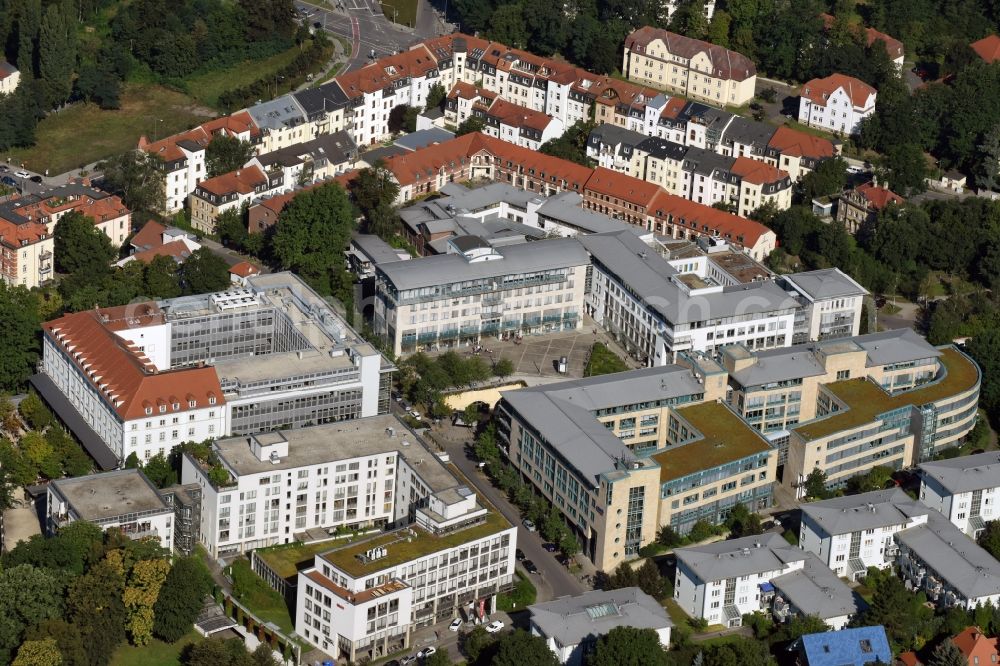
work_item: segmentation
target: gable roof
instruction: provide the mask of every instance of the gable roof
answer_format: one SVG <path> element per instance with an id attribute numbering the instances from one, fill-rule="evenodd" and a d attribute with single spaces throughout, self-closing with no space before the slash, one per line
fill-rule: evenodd
<path id="1" fill-rule="evenodd" d="M 955 494 L 996 487 L 1000 486 L 1000 454 L 994 451 L 936 461 L 928 461 L 918 465 L 924 476 L 933 478 L 946 490 Z"/>
<path id="2" fill-rule="evenodd" d="M 218 196 L 223 196 L 235 193 L 244 194 L 249 194 L 254 192 L 258 186 L 268 183 L 268 179 L 260 168 L 256 166 L 249 166 L 202 181 L 197 185 L 199 189 Z"/>
<path id="3" fill-rule="evenodd" d="M 808 518 L 828 535 L 834 536 L 866 529 L 871 529 L 903 524 L 916 517 L 929 514 L 930 510 L 922 504 L 912 499 L 904 492 L 898 488 L 893 488 L 803 504 L 801 510 L 804 518 Z"/>
<path id="4" fill-rule="evenodd" d="M 892 660 L 892 652 L 884 629 L 881 625 L 838 630 L 802 636 L 800 640 L 802 649 L 806 656 L 808 666 L 865 666 L 872 663 L 890 664 Z"/>
<path id="5" fill-rule="evenodd" d="M 888 189 L 877 185 L 870 181 L 855 188 L 855 192 L 863 196 L 868 202 L 870 207 L 877 211 L 882 210 L 891 203 L 901 204 L 905 202 L 902 197 Z"/>
<path id="6" fill-rule="evenodd" d="M 591 637 L 603 635 L 617 627 L 630 627 L 659 630 L 674 625 L 662 605 L 635 586 L 605 591 L 601 590 L 589 591 L 575 597 L 563 597 L 556 600 L 529 606 L 531 621 L 546 637 L 553 638 L 562 646 L 578 645 Z"/>
<path id="7" fill-rule="evenodd" d="M 163 234 L 166 230 L 165 226 L 154 220 L 149 220 L 135 235 L 129 243 L 138 250 L 150 249 L 162 244 L 163 240 Z"/>
<path id="8" fill-rule="evenodd" d="M 675 550 L 676 558 L 697 576 L 699 580 L 706 583 L 724 579 L 772 571 L 781 571 L 788 563 L 806 560 L 808 553 L 791 544 L 778 534 L 771 532 L 764 534 L 693 546 L 679 548 Z"/>
<path id="9" fill-rule="evenodd" d="M 354 99 L 365 94 L 378 92 L 398 81 L 424 76 L 437 68 L 437 61 L 425 45 L 421 44 L 409 50 L 381 58 L 377 61 L 362 68 L 339 75 L 335 81 L 348 98 Z"/>
<path id="10" fill-rule="evenodd" d="M 742 81 L 756 75 L 756 68 L 752 61 L 745 55 L 705 41 L 690 38 L 658 28 L 646 26 L 631 33 L 625 40 L 625 49 L 645 52 L 646 47 L 653 41 L 658 39 L 663 41 L 669 53 L 689 59 L 700 53 L 706 53 L 712 65 L 713 75 L 720 78 Z"/>
<path id="11" fill-rule="evenodd" d="M 813 79 L 805 83 L 801 90 L 801 95 L 815 103 L 825 107 L 836 90 L 843 89 L 850 99 L 853 106 L 858 107 L 866 107 L 870 95 L 875 95 L 877 91 L 871 86 L 857 78 L 838 73 L 834 73 L 827 77 Z"/>
<path id="12" fill-rule="evenodd" d="M 771 165 L 743 156 L 736 157 L 729 171 L 741 177 L 743 181 L 757 185 L 774 184 L 786 179 L 789 188 L 791 184 L 788 173 Z"/>
<path id="13" fill-rule="evenodd" d="M 818 159 L 834 157 L 835 151 L 832 141 L 783 125 L 778 127 L 768 143 L 769 147 L 774 148 L 784 154 L 792 156 Z"/>
<path id="14" fill-rule="evenodd" d="M 985 636 L 979 626 L 969 626 L 950 640 L 968 660 L 970 664 L 975 663 L 981 666 L 996 663 L 1000 651 L 998 651 L 998 638 Z"/>
<path id="15" fill-rule="evenodd" d="M 991 64 L 1000 60 L 1000 38 L 995 34 L 991 34 L 969 45 L 973 51 L 983 60 L 987 63 Z"/>

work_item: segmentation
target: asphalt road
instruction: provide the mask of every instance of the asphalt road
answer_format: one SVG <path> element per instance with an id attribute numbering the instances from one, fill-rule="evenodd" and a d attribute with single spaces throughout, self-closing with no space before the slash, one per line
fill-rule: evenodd
<path id="1" fill-rule="evenodd" d="M 10 178 L 17 184 L 13 185 L 22 194 L 33 194 L 39 192 L 52 186 L 44 181 L 44 174 L 39 174 L 26 169 L 22 169 L 19 164 L 13 163 L 7 164 L 5 161 L 0 167 L 0 181 Z M 29 178 L 20 178 L 14 175 L 15 172 L 25 171 L 29 174 Z M 43 179 L 43 183 L 35 183 L 30 180 L 30 176 L 41 176 Z M 8 182 L 3 182 L 4 185 L 12 185 Z"/>

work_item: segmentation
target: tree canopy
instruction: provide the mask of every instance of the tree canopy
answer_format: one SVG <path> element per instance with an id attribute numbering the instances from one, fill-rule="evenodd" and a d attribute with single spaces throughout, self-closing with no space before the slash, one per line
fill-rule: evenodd
<path id="1" fill-rule="evenodd" d="M 594 653 L 588 662 L 589 666 L 666 666 L 667 660 L 657 634 L 654 630 L 622 626 L 613 629 L 598 639 Z"/>
<path id="2" fill-rule="evenodd" d="M 252 144 L 242 141 L 236 137 L 225 134 L 217 134 L 211 140 L 206 149 L 206 168 L 208 177 L 213 177 L 242 168 L 254 156 L 254 148 Z"/>

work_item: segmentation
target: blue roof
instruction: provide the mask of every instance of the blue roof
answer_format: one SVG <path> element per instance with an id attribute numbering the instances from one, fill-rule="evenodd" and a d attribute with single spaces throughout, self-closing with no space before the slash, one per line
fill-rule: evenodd
<path id="1" fill-rule="evenodd" d="M 863 666 L 870 663 L 891 663 L 892 655 L 883 626 L 870 626 L 859 628 L 805 635 L 801 637 L 801 644 L 808 666 Z"/>

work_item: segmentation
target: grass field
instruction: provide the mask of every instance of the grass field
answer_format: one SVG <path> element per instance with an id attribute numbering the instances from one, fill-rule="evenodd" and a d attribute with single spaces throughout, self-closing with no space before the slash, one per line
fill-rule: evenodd
<path id="1" fill-rule="evenodd" d="M 626 363 L 605 345 L 597 341 L 592 347 L 590 356 L 585 368 L 584 373 L 585 377 L 595 376 L 625 371 L 629 369 Z"/>
<path id="2" fill-rule="evenodd" d="M 217 106 L 219 96 L 226 91 L 247 85 L 271 73 L 276 72 L 290 63 L 300 51 L 300 46 L 295 46 L 288 50 L 260 61 L 247 61 L 232 67 L 195 76 L 188 80 L 188 91 L 195 100 L 213 108 Z M 278 81 L 278 92 L 285 91 Z M 301 48 L 308 48 L 308 42 Z"/>
<path id="3" fill-rule="evenodd" d="M 24 162 L 29 169 L 44 173 L 46 169 L 55 175 L 134 148 L 140 136 L 161 137 L 187 129 L 210 116 L 210 110 L 200 107 L 186 95 L 157 85 L 141 84 L 129 84 L 123 92 L 121 108 L 117 110 L 102 110 L 94 104 L 75 104 L 40 121 L 36 134 L 36 145 L 30 148 L 8 151 L 14 163 Z"/>
<path id="4" fill-rule="evenodd" d="M 417 0 L 383 0 L 381 3 L 383 12 L 388 19 L 407 26 L 412 27 L 415 25 L 417 9 Z M 395 8 L 395 13 L 392 8 Z"/>
<path id="5" fill-rule="evenodd" d="M 234 594 L 237 600 L 265 622 L 274 622 L 285 634 L 290 634 L 293 630 L 293 622 L 286 603 L 280 594 L 265 583 L 252 569 L 249 561 L 245 559 L 237 559 L 230 568 L 233 581 Z"/>
<path id="6" fill-rule="evenodd" d="M 189 644 L 198 641 L 201 637 L 192 630 L 176 643 L 168 644 L 156 639 L 151 640 L 146 646 L 138 647 L 130 645 L 123 646 L 115 651 L 110 661 L 110 666 L 175 666 L 180 663 L 180 656 L 183 649 Z"/>

